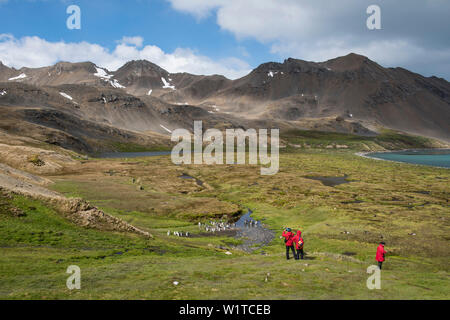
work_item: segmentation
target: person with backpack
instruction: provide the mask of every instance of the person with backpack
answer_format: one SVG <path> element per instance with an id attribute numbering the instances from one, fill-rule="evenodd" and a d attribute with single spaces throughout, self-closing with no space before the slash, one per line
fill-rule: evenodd
<path id="1" fill-rule="evenodd" d="M 303 261 L 304 257 L 304 251 L 303 249 L 304 245 L 304 241 L 302 237 L 302 232 L 299 230 L 298 229 L 296 236 L 294 236 L 294 243 L 296 247 L 297 251 L 297 260 L 302 259 Z"/>
<path id="2" fill-rule="evenodd" d="M 386 242 L 380 242 L 380 243 L 377 249 L 376 256 L 376 261 L 378 262 L 378 266 L 380 270 L 382 269 L 382 265 L 385 260 L 385 258 L 386 250 L 384 249 L 385 243 Z"/>
<path id="3" fill-rule="evenodd" d="M 283 237 L 286 239 L 284 239 L 286 247 L 286 256 L 288 261 L 290 258 L 289 251 L 292 250 L 294 257 L 297 261 L 297 255 L 295 250 L 293 241 L 294 239 L 294 234 L 293 234 L 291 229 L 289 228 L 285 228 L 282 234 L 282 239 Z"/>

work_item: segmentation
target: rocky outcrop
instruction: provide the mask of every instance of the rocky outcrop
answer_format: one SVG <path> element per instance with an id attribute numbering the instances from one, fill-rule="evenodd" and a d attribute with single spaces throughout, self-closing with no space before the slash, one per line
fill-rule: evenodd
<path id="1" fill-rule="evenodd" d="M 153 237 L 150 233 L 137 228 L 118 218 L 109 215 L 81 199 L 71 199 L 57 198 L 51 200 L 64 216 L 76 224 L 84 227 L 97 229 L 105 231 L 113 231 L 134 233 L 146 237 Z"/>
<path id="2" fill-rule="evenodd" d="M 56 192 L 47 189 L 43 186 L 50 181 L 19 170 L 0 163 L 0 191 L 18 194 L 42 201 L 53 207 L 67 219 L 76 224 L 83 227 L 96 229 L 104 231 L 113 231 L 134 233 L 149 238 L 153 236 L 144 230 L 139 229 L 124 221 L 108 214 L 102 211 L 81 199 L 69 199 Z"/>

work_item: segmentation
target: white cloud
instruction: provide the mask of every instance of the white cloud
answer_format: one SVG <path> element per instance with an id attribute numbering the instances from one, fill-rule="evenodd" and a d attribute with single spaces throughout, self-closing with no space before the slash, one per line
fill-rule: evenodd
<path id="1" fill-rule="evenodd" d="M 137 47 L 142 47 L 143 45 L 144 40 L 143 38 L 139 36 L 134 36 L 136 37 L 124 37 L 119 41 L 117 42 L 119 43 L 127 45 L 127 44 L 136 46 Z"/>
<path id="2" fill-rule="evenodd" d="M 325 61 L 337 57 L 346 55 L 350 52 L 354 52 L 366 56 L 375 61 L 387 67 L 403 67 L 425 75 L 443 75 L 449 77 L 450 74 L 442 74 L 443 71 L 450 70 L 450 48 L 438 49 L 427 49 L 406 40 L 382 40 L 370 41 L 361 45 L 354 44 L 349 40 L 333 40 L 327 39 L 327 40 L 310 43 L 301 44 L 297 43 L 285 44 L 278 43 L 273 45 L 271 49 L 271 53 L 283 54 L 287 52 L 298 52 L 304 60 L 311 61 Z M 427 62 L 423 64 L 417 62 Z"/>
<path id="3" fill-rule="evenodd" d="M 0 34 L 0 59 L 5 65 L 16 68 L 27 67 L 39 67 L 48 66 L 60 61 L 78 62 L 91 61 L 99 66 L 104 67 L 112 71 L 116 70 L 128 61 L 144 59 L 153 62 L 172 73 L 179 72 L 185 72 L 208 75 L 215 74 L 221 74 L 233 79 L 244 76 L 250 71 L 250 67 L 246 62 L 236 58 L 229 58 L 216 61 L 186 48 L 179 48 L 171 53 L 167 53 L 157 46 L 151 45 L 143 46 L 143 39 L 139 37 L 123 37 L 112 51 L 99 45 L 86 42 L 73 43 L 59 42 L 50 42 L 38 37 L 25 37 L 18 39 L 8 34 Z"/>
<path id="4" fill-rule="evenodd" d="M 221 28 L 232 32 L 239 38 L 243 38 L 252 37 L 263 42 L 287 39 L 291 39 L 293 34 L 304 33 L 308 32 L 307 21 L 309 18 L 308 12 L 294 1 L 288 0 L 284 0 L 281 5 L 280 1 L 272 0 L 265 0 L 263 6 L 260 0 L 253 0 L 235 1 L 231 0 L 217 10 L 217 21 Z"/>
<path id="5" fill-rule="evenodd" d="M 436 73 L 450 78 L 450 72 L 448 68 L 450 64 L 450 39 L 446 30 L 450 30 L 450 1 L 446 0 L 425 1 L 421 0 L 397 1 L 378 1 L 382 11 L 382 30 L 371 31 L 366 28 L 367 15 L 366 10 L 369 5 L 373 4 L 373 0 L 263 0 L 168 0 L 176 10 L 188 13 L 200 18 L 215 14 L 217 23 L 221 29 L 233 33 L 238 40 L 248 38 L 255 39 L 269 46 L 271 52 L 283 57 L 291 56 L 299 59 L 322 61 L 352 52 L 363 54 L 385 66 L 402 66 L 429 75 Z"/>
<path id="6" fill-rule="evenodd" d="M 174 9 L 191 14 L 198 17 L 204 17 L 216 11 L 218 25 L 224 30 L 230 31 L 239 38 L 254 38 L 262 42 L 286 40 L 298 40 L 304 37 L 317 35 L 327 30 L 334 29 L 332 17 L 348 15 L 356 7 L 364 8 L 359 0 L 321 1 L 299 0 L 215 0 L 168 0 Z M 365 27 L 365 21 L 361 24 Z"/>

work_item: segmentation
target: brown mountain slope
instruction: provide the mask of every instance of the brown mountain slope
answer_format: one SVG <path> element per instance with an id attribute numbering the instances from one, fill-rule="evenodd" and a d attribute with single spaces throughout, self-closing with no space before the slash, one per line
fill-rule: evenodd
<path id="1" fill-rule="evenodd" d="M 130 61 L 113 73 L 115 78 L 125 87 L 128 93 L 138 96 L 142 96 L 149 95 L 163 98 L 165 100 L 172 103 L 184 104 L 195 103 L 228 86 L 232 81 L 222 76 L 217 75 L 211 76 L 201 76 L 185 73 L 170 73 L 162 68 L 146 60 L 141 60 L 137 61 Z"/>
<path id="2" fill-rule="evenodd" d="M 439 138 L 450 142 L 450 85 L 447 81 L 433 77 L 427 78 L 400 68 L 385 68 L 362 56 L 352 54 L 322 63 L 308 62 L 291 58 L 281 63 L 265 63 L 243 78 L 233 81 L 233 85 L 220 91 L 206 100 L 220 105 L 223 110 L 239 113 L 244 116 L 261 119 L 272 118 L 287 120 L 297 120 L 305 117 L 318 118 L 334 116 L 341 116 L 416 134 Z"/>
<path id="3" fill-rule="evenodd" d="M 18 82 L 40 86 L 55 86 L 65 84 L 80 84 L 92 86 L 120 88 L 122 87 L 109 71 L 105 68 L 101 68 L 90 62 L 73 63 L 65 62 L 60 62 L 52 66 L 39 68 L 27 68 L 25 67 L 18 70 L 11 68 L 7 68 L 5 71 L 0 65 L 0 82 Z"/>
<path id="4" fill-rule="evenodd" d="M 290 127 L 306 121 L 318 122 L 314 126 L 340 116 L 350 122 L 360 123 L 374 130 L 383 127 L 450 141 L 450 84 L 446 80 L 433 77 L 428 78 L 401 68 L 385 68 L 363 56 L 350 54 L 324 62 L 310 62 L 290 58 L 281 63 L 270 62 L 261 65 L 245 77 L 235 80 L 229 80 L 222 76 L 201 76 L 184 73 L 173 74 L 146 60 L 128 62 L 114 73 L 90 63 L 59 63 L 51 67 L 32 69 L 24 68 L 17 70 L 0 65 L 0 80 L 8 83 L 25 83 L 37 85 L 34 90 L 42 90 L 42 86 L 49 86 L 44 91 L 63 92 L 70 96 L 73 101 L 57 94 L 60 104 L 65 107 L 74 103 L 75 114 L 85 119 L 124 129 L 145 132 L 154 131 L 168 135 L 168 128 L 178 126 L 199 117 L 208 123 L 220 126 L 262 123 L 275 123 Z M 15 102 L 26 103 L 28 98 L 25 94 Z"/>
<path id="5" fill-rule="evenodd" d="M 156 116 L 156 112 L 146 107 L 138 98 L 126 94 L 120 89 L 103 89 L 79 85 L 66 85 L 58 87 L 38 87 L 24 83 L 14 82 L 12 83 L 0 83 L 0 92 L 7 92 L 0 96 L 0 129 L 16 135 L 33 138 L 40 141 L 61 146 L 68 149 L 91 153 L 106 150 L 112 150 L 117 143 L 142 145 L 158 148 L 169 143 L 168 137 L 157 133 L 143 134 L 150 126 L 151 119 Z M 141 126 L 141 132 L 130 128 L 132 123 L 136 123 Z"/>

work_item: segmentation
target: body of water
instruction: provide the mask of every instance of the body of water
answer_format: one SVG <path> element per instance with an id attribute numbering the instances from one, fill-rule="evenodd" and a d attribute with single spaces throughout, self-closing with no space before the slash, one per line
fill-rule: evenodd
<path id="1" fill-rule="evenodd" d="M 416 164 L 440 167 L 450 168 L 450 149 L 432 149 L 428 150 L 411 150 L 395 152 L 376 153 L 372 153 L 367 155 L 369 157 L 386 160 Z"/>
<path id="2" fill-rule="evenodd" d="M 267 245 L 274 239 L 275 235 L 272 231 L 268 229 L 263 226 L 261 221 L 255 221 L 251 216 L 253 212 L 252 210 L 248 209 L 247 213 L 240 218 L 236 223 L 235 227 L 237 230 L 237 238 L 244 239 L 243 243 L 237 247 L 247 252 L 252 252 L 263 247 Z"/>

